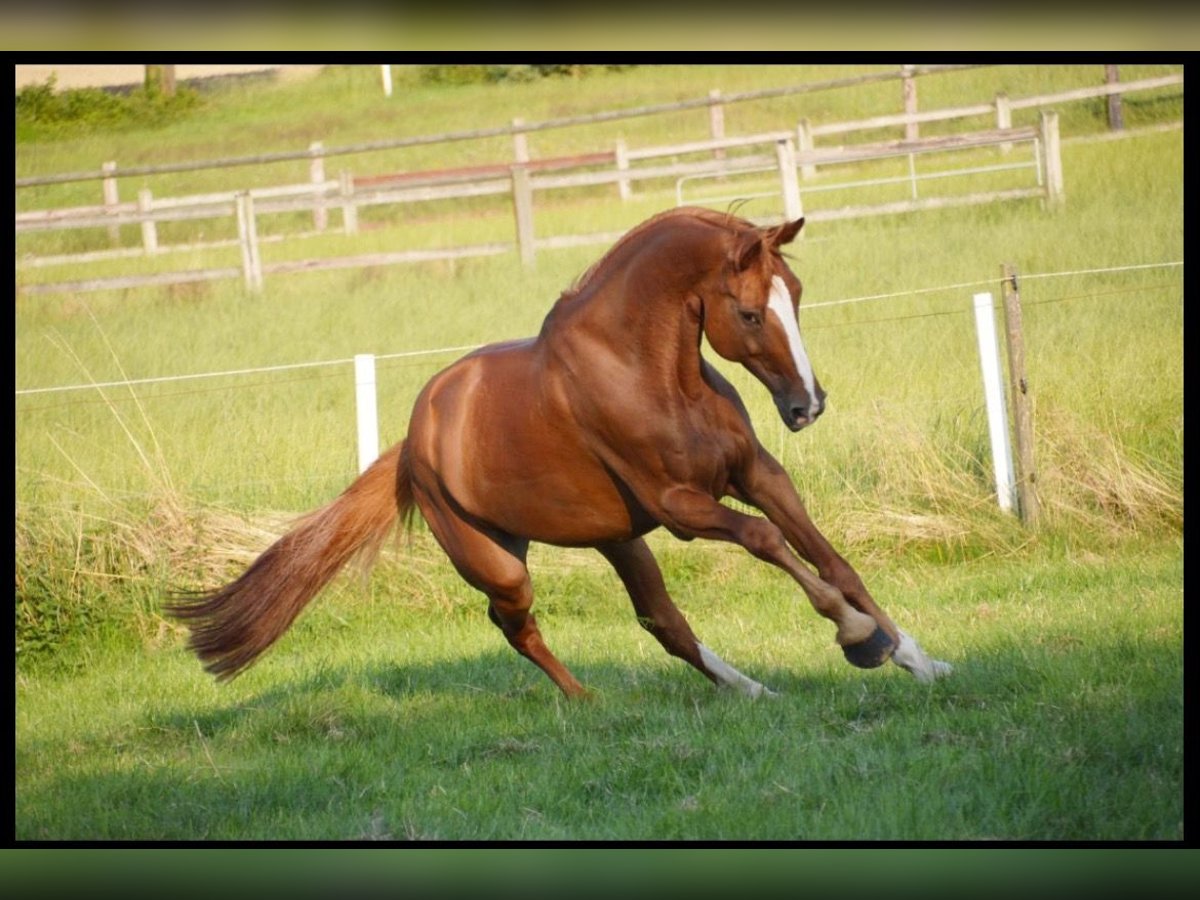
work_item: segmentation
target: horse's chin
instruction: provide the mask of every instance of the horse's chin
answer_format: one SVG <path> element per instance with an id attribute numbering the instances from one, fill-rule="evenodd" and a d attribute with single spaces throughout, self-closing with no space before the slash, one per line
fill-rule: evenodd
<path id="1" fill-rule="evenodd" d="M 807 417 L 800 418 L 794 417 L 789 414 L 781 416 L 788 429 L 794 433 L 802 430 L 815 423 L 815 419 Z"/>

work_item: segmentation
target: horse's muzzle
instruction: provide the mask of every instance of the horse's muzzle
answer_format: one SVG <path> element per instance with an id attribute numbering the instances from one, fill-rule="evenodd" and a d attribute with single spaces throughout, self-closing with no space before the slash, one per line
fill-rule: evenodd
<path id="1" fill-rule="evenodd" d="M 777 408 L 785 424 L 791 431 L 796 432 L 814 423 L 823 412 L 825 407 L 824 398 L 819 395 L 815 401 L 801 402 L 793 397 L 779 397 L 775 398 Z"/>

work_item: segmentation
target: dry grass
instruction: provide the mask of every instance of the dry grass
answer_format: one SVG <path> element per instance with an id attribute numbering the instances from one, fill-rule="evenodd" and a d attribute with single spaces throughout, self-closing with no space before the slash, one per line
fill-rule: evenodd
<path id="1" fill-rule="evenodd" d="M 1159 471 L 1124 448 L 1113 432 L 1058 412 L 1045 418 L 1036 435 L 1035 459 L 1037 491 L 1042 517 L 1038 533 L 1023 528 L 1017 517 L 1000 511 L 995 498 L 990 459 L 980 459 L 980 451 L 965 444 L 962 434 L 942 432 L 899 420 L 888 420 L 889 451 L 873 459 L 869 493 L 855 490 L 853 474 L 846 478 L 842 499 L 824 525 L 856 557 L 917 551 L 944 559 L 964 555 L 1017 553 L 1043 532 L 1081 533 L 1100 542 L 1115 541 L 1141 531 L 1183 531 L 1182 464 L 1173 471 Z"/>
<path id="2" fill-rule="evenodd" d="M 1115 537 L 1152 528 L 1162 528 L 1181 533 L 1183 526 L 1183 487 L 1182 454 L 1177 458 L 1177 465 L 1165 471 L 1157 469 L 1122 446 L 1114 431 L 1082 421 L 1065 410 L 1055 410 L 1053 426 L 1041 429 L 1038 434 L 1038 453 L 1039 491 L 1049 524 L 1056 527 L 1108 531 Z"/>

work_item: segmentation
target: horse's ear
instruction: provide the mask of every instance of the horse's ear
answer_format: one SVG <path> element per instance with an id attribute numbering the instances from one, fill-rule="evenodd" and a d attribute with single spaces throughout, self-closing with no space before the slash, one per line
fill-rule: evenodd
<path id="1" fill-rule="evenodd" d="M 771 236 L 771 247 L 781 246 L 792 242 L 803 226 L 805 221 L 804 217 L 797 218 L 797 220 L 785 223 L 774 230 Z"/>

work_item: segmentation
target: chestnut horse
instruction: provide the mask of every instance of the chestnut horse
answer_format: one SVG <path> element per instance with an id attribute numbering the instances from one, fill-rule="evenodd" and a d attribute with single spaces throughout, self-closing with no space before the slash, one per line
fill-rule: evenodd
<path id="1" fill-rule="evenodd" d="M 643 535 L 661 526 L 685 541 L 698 537 L 733 542 L 792 576 L 820 614 L 836 624 L 836 641 L 851 664 L 870 669 L 891 660 L 926 682 L 950 671 L 948 664 L 933 660 L 877 606 L 858 575 L 815 527 L 787 474 L 757 439 L 746 409 L 735 389 L 701 354 L 702 335 L 719 355 L 748 369 L 768 389 L 787 428 L 797 432 L 821 416 L 826 399 L 802 343 L 796 318 L 801 285 L 779 252 L 801 230 L 803 219 L 764 229 L 740 218 L 700 208 L 677 208 L 657 215 L 628 232 L 554 304 L 536 338 L 491 345 L 470 354 L 433 377 L 416 400 L 406 439 L 387 451 L 332 503 L 308 515 L 262 554 L 239 579 L 213 593 L 182 595 L 168 611 L 191 626 L 190 646 L 219 679 L 231 678 L 256 661 L 343 565 L 360 552 L 374 554 L 398 517 L 407 522 L 417 508 L 463 579 L 488 597 L 488 616 L 518 652 L 539 666 L 568 697 L 586 691 L 544 643 L 531 610 L 534 597 L 525 559 L 530 541 L 597 549 L 614 567 L 631 597 L 638 621 L 667 649 L 715 682 L 754 696 L 770 692 L 701 644 L 671 599 Z M 737 512 L 718 502 L 727 495 L 764 512 L 766 519 Z M 792 551 L 816 567 L 815 575 Z"/>

